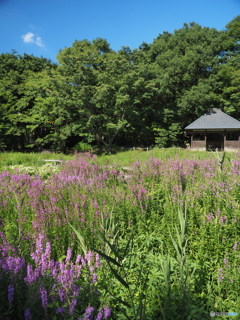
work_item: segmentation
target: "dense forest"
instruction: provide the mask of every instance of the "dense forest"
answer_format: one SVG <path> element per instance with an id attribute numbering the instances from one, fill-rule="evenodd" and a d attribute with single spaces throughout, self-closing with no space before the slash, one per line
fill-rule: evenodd
<path id="1" fill-rule="evenodd" d="M 56 64 L 45 58 L 26 54 L 20 55 L 15 51 L 0 54 L 0 146 L 2 150 L 36 150 L 49 149 L 65 151 L 80 143 L 105 147 L 108 152 L 115 146 L 149 146 L 153 145 L 161 147 L 182 146 L 188 141 L 184 134 L 184 127 L 206 112 L 208 108 L 216 107 L 240 120 L 240 16 L 236 16 L 221 32 L 212 28 L 202 27 L 196 23 L 184 24 L 182 28 L 171 33 L 165 32 L 157 37 L 151 44 L 143 43 L 136 49 L 132 50 L 127 46 L 116 52 L 111 49 L 107 40 L 99 38 L 92 41 L 86 40 L 76 40 L 72 46 L 59 51 Z"/>

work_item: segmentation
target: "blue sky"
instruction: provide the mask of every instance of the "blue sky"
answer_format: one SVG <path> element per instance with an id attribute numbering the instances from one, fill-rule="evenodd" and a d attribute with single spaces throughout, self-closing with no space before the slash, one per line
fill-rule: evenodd
<path id="1" fill-rule="evenodd" d="M 86 39 L 91 41 L 99 37 L 107 40 L 113 50 L 120 50 L 122 46 L 128 46 L 132 49 L 137 48 L 143 42 L 151 43 L 157 36 L 165 31 L 171 32 L 182 27 L 184 23 L 196 22 L 202 26 L 223 30 L 226 24 L 240 13 L 240 0 L 156 0 L 123 0 L 119 1 L 109 0 L 21 0 L 0 0 L 0 53 L 7 53 L 14 49 L 20 54 L 26 53 L 44 57 L 56 62 L 56 56 L 59 50 L 71 46 L 74 41 Z"/>

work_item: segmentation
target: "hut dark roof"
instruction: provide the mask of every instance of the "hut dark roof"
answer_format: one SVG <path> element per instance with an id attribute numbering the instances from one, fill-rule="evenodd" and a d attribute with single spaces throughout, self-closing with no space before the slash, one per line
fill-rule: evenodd
<path id="1" fill-rule="evenodd" d="M 189 125 L 184 129 L 186 130 L 207 129 L 240 129 L 240 121 L 237 120 L 221 111 L 220 109 L 212 108 L 205 114 Z"/>

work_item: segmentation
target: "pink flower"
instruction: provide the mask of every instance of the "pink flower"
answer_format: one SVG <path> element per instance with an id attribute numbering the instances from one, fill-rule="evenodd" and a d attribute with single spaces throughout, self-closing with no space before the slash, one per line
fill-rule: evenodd
<path id="1" fill-rule="evenodd" d="M 233 250 L 236 251 L 237 251 L 238 246 L 238 242 L 237 241 L 234 243 Z"/>
<path id="2" fill-rule="evenodd" d="M 228 219 L 227 216 L 223 216 L 225 217 L 221 216 L 220 219 L 220 223 L 223 225 L 228 223 Z"/>
<path id="3" fill-rule="evenodd" d="M 211 212 L 207 217 L 208 221 L 211 222 L 214 218 L 214 216 Z"/>

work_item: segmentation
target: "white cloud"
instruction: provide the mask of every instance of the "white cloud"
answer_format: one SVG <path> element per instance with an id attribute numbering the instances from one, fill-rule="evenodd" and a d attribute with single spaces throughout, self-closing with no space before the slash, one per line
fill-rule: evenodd
<path id="1" fill-rule="evenodd" d="M 38 46 L 41 47 L 45 47 L 45 46 L 42 39 L 35 34 L 34 34 L 30 32 L 26 33 L 26 34 L 21 36 L 23 40 L 23 42 L 28 43 L 34 43 Z"/>
<path id="2" fill-rule="evenodd" d="M 44 47 L 44 45 L 42 39 L 39 37 L 37 37 L 35 42 L 38 46 L 43 47 Z"/>
<path id="3" fill-rule="evenodd" d="M 34 38 L 33 40 L 34 34 L 30 32 L 27 33 L 27 34 L 20 36 L 22 37 L 24 42 L 27 43 L 34 43 L 35 42 Z"/>

